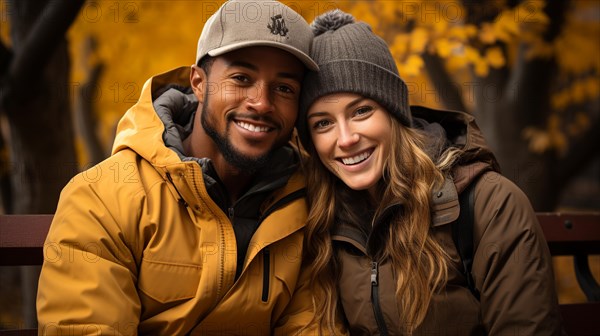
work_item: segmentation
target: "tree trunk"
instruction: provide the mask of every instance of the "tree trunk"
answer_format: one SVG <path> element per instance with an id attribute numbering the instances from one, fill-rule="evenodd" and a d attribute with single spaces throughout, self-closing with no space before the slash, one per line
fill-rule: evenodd
<path id="1" fill-rule="evenodd" d="M 61 4 L 55 1 L 21 1 L 10 1 L 11 36 L 14 56 L 4 77 L 2 97 L 2 108 L 9 125 L 7 134 L 10 162 L 10 182 L 9 201 L 10 208 L 4 209 L 7 213 L 26 214 L 53 213 L 61 190 L 77 170 L 77 164 L 68 87 L 70 63 L 64 31 L 72 21 L 57 20 L 55 15 Z M 24 321 L 25 327 L 36 327 L 35 299 L 39 274 L 39 267 L 23 267 L 21 273 Z M 64 12 L 74 17 L 73 11 L 65 10 Z M 45 29 L 50 24 L 54 24 L 55 29 Z M 29 50 L 41 50 L 33 54 Z"/>
<path id="2" fill-rule="evenodd" d="M 528 61 L 524 57 L 527 46 L 522 45 L 516 56 L 515 64 L 511 68 L 491 69 L 486 77 L 478 77 L 474 75 L 472 83 L 463 83 L 462 97 L 466 99 L 474 99 L 474 108 L 471 112 L 475 117 L 490 147 L 494 152 L 500 164 L 503 174 L 517 184 L 528 196 L 536 211 L 550 211 L 555 209 L 566 181 L 572 177 L 566 173 L 574 171 L 591 162 L 590 157 L 578 155 L 577 159 L 561 160 L 554 153 L 536 154 L 530 151 L 528 144 L 522 133 L 526 127 L 543 127 L 550 113 L 551 86 L 556 76 L 557 66 L 553 59 L 536 59 Z M 434 57 L 425 57 L 427 69 L 431 73 L 438 92 L 451 93 L 442 96 L 445 105 L 451 109 L 462 105 L 452 100 L 457 99 L 452 86 L 446 75 L 438 73 L 444 71 L 442 67 L 436 65 L 439 60 Z M 568 0 L 554 0 L 549 2 L 545 9 L 551 23 L 544 37 L 548 41 L 554 39 L 562 27 Z M 478 23 L 482 20 L 488 20 L 497 13 L 493 11 L 481 11 L 485 3 L 480 0 L 463 2 L 469 11 L 468 23 Z M 516 6 L 520 1 L 510 1 L 509 6 Z M 476 13 L 486 13 L 491 17 L 480 17 Z M 599 132 L 592 130 L 594 138 L 598 138 Z M 581 147 L 570 150 L 582 151 Z M 473 104 L 461 104 L 465 106 Z"/>
<path id="3" fill-rule="evenodd" d="M 38 55 L 39 59 L 45 59 L 46 66 L 36 69 L 35 77 L 28 83 L 27 92 L 8 90 L 10 94 L 5 98 L 4 107 L 9 124 L 10 138 L 10 157 L 12 165 L 12 191 L 13 207 L 7 211 L 13 213 L 50 213 L 54 212 L 60 191 L 77 170 L 77 163 L 74 145 L 74 136 L 69 95 L 69 73 L 70 65 L 66 40 L 63 36 L 55 47 L 47 53 Z M 19 57 L 21 48 L 28 37 L 31 28 L 42 12 L 44 6 L 37 1 L 21 1 L 11 2 L 12 11 L 11 34 L 15 55 Z"/>
<path id="4" fill-rule="evenodd" d="M 486 122 L 481 126 L 493 149 L 501 165 L 504 175 L 517 184 L 529 197 L 536 211 L 550 211 L 554 209 L 557 203 L 560 192 L 556 183 L 550 183 L 554 175 L 554 153 L 536 154 L 531 152 L 527 142 L 522 133 L 524 128 L 534 126 L 541 127 L 549 115 L 550 107 L 549 101 L 551 84 L 555 75 L 556 65 L 553 60 L 538 60 L 528 61 L 524 59 L 525 49 L 524 45 L 519 52 L 517 63 L 513 68 L 509 78 L 499 92 L 501 99 L 497 101 L 481 96 L 477 103 L 482 108 L 477 110 L 477 114 L 484 113 Z M 482 88 L 489 91 L 488 84 L 485 80 Z"/>

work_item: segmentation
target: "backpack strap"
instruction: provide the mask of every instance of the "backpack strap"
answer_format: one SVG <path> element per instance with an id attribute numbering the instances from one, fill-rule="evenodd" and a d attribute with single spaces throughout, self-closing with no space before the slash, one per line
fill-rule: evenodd
<path id="1" fill-rule="evenodd" d="M 459 254 L 463 267 L 462 271 L 467 281 L 467 285 L 472 294 L 479 300 L 480 298 L 480 294 L 476 287 L 472 274 L 472 268 L 474 252 L 473 240 L 474 222 L 474 198 L 476 181 L 472 181 L 470 185 L 459 195 L 460 211 L 459 217 L 452 226 L 452 234 L 454 242 Z"/>

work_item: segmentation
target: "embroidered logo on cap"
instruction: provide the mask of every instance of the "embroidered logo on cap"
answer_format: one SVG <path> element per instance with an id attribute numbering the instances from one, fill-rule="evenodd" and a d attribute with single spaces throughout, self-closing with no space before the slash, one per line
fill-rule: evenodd
<path id="1" fill-rule="evenodd" d="M 271 23 L 267 25 L 267 28 L 269 28 L 272 34 L 276 35 L 285 36 L 287 35 L 288 31 L 289 31 L 281 14 L 277 14 L 279 15 L 272 16 L 271 19 Z"/>

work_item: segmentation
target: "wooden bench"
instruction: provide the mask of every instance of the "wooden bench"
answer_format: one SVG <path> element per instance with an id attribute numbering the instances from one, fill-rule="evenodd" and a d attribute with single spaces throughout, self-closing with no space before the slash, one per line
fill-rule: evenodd
<path id="1" fill-rule="evenodd" d="M 600 213 L 586 214 L 562 213 L 537 213 L 538 218 L 551 252 L 552 256 L 573 256 L 576 277 L 580 287 L 587 298 L 588 302 L 572 304 L 561 304 L 560 308 L 568 335 L 600 335 L 600 286 L 591 273 L 588 255 L 600 255 Z"/>
<path id="2" fill-rule="evenodd" d="M 561 304 L 560 306 L 566 329 L 569 335 L 600 335 L 600 287 L 594 279 L 590 270 L 588 256 L 594 254 L 600 254 L 600 213 L 586 214 L 562 213 L 538 213 L 537 216 L 553 256 L 559 256 L 568 255 L 573 256 L 577 280 L 588 301 L 584 303 L 570 304 Z M 0 215 L 0 266 L 29 265 L 41 265 L 43 261 L 43 248 L 46 235 L 53 215 Z M 0 336 L 19 336 L 37 335 L 37 329 L 25 329 L 21 330 L 0 330 Z"/>

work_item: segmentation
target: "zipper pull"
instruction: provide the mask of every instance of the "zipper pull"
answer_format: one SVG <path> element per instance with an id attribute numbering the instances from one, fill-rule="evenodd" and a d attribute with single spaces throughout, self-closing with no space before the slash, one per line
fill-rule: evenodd
<path id="1" fill-rule="evenodd" d="M 371 282 L 372 286 L 377 286 L 378 284 L 378 263 L 373 261 L 371 263 Z"/>
<path id="2" fill-rule="evenodd" d="M 234 213 L 234 208 L 233 206 L 228 208 L 228 214 L 230 221 L 232 221 L 233 223 Z"/>
<path id="3" fill-rule="evenodd" d="M 188 206 L 187 202 L 186 202 L 181 194 L 177 188 L 169 172 L 167 172 L 166 175 L 168 180 L 172 185 L 179 197 L 178 202 L 180 205 L 187 208 Z"/>

